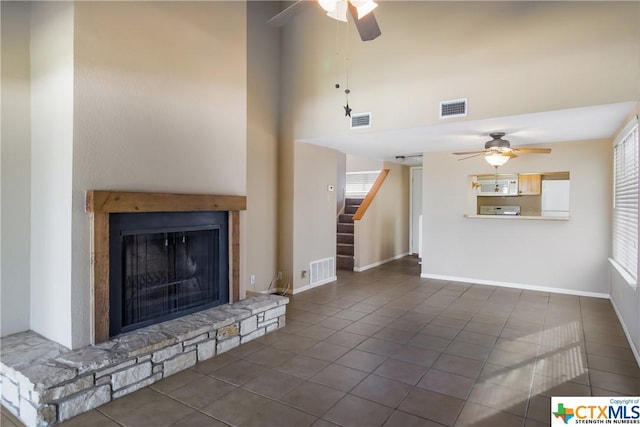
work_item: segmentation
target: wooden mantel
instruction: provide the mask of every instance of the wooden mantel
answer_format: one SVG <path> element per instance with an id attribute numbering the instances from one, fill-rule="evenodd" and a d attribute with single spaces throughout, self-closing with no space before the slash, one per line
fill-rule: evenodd
<path id="1" fill-rule="evenodd" d="M 95 344 L 109 340 L 109 214 L 114 213 L 179 212 L 206 211 L 229 211 L 230 294 L 233 302 L 239 300 L 240 270 L 240 249 L 239 245 L 240 235 L 239 212 L 246 209 L 246 196 L 136 192 L 91 190 L 86 192 L 86 211 L 91 214 L 91 282 L 94 311 L 93 340 Z"/>

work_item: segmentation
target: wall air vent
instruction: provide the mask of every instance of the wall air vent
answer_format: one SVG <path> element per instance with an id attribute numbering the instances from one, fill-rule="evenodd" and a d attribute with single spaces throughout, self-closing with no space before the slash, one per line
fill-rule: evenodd
<path id="1" fill-rule="evenodd" d="M 462 99 L 450 100 L 440 102 L 440 119 L 447 118 L 467 116 L 467 98 Z"/>
<path id="2" fill-rule="evenodd" d="M 366 128 L 371 127 L 371 113 L 360 113 L 356 114 L 351 114 L 351 124 L 350 128 L 353 129 Z"/>
<path id="3" fill-rule="evenodd" d="M 335 263 L 335 258 L 333 257 L 312 261 L 309 268 L 310 274 L 310 285 L 313 286 L 321 285 L 336 280 Z"/>

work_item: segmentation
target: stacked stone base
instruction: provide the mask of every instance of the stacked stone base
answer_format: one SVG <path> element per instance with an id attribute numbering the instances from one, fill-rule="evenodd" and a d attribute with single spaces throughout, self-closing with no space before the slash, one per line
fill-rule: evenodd
<path id="1" fill-rule="evenodd" d="M 30 331 L 5 337 L 0 340 L 0 381 L 2 404 L 28 426 L 45 426 L 61 422 L 146 386 L 284 326 L 287 298 L 275 295 L 252 297 L 236 303 L 217 307 L 118 336 L 107 342 L 71 351 Z"/>

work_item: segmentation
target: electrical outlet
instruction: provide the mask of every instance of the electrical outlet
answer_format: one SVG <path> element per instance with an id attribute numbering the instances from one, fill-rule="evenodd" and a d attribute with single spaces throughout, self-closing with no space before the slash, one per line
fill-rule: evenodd
<path id="1" fill-rule="evenodd" d="M 256 278 L 254 274 L 250 275 L 250 283 L 251 285 L 255 285 L 256 281 Z"/>

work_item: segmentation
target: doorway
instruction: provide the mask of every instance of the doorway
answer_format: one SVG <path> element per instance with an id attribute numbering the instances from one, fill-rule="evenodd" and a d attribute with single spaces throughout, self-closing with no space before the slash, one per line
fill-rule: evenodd
<path id="1" fill-rule="evenodd" d="M 422 191 L 423 185 L 422 181 L 423 171 L 423 167 L 412 167 L 410 170 L 410 252 L 413 254 L 419 254 L 420 230 L 419 221 L 422 213 Z"/>

